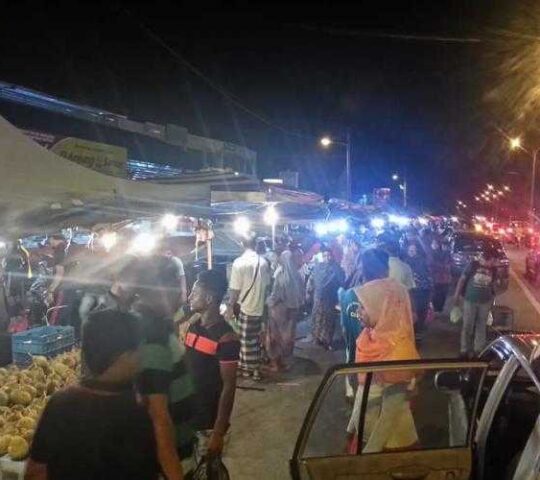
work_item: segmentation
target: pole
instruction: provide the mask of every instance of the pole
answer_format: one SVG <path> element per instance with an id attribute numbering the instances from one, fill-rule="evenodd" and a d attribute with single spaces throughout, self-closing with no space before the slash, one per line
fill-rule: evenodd
<path id="1" fill-rule="evenodd" d="M 348 129 L 346 139 L 346 199 L 351 202 L 352 195 L 351 172 L 351 143 L 350 132 Z"/>
<path id="2" fill-rule="evenodd" d="M 535 211 L 535 186 L 536 168 L 537 156 L 539 151 L 538 147 L 537 149 L 535 149 L 533 153 L 532 172 L 531 182 L 530 201 L 530 205 L 531 219 L 533 214 L 534 215 Z"/>
<path id="3" fill-rule="evenodd" d="M 272 222 L 271 228 L 272 234 L 272 249 L 275 253 L 276 245 L 276 241 L 275 243 L 276 237 L 276 226 L 275 222 Z"/>
<path id="4" fill-rule="evenodd" d="M 404 208 L 407 208 L 407 180 L 405 176 L 403 186 L 403 204 Z"/>

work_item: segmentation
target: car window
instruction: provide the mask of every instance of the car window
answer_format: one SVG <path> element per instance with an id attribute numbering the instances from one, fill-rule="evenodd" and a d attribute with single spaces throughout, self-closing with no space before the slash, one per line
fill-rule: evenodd
<path id="1" fill-rule="evenodd" d="M 328 385 L 306 441 L 303 457 L 307 458 L 379 453 L 383 451 L 402 450 L 441 449 L 467 446 L 469 442 L 469 431 L 479 388 L 485 367 L 465 368 L 445 365 L 444 368 L 430 367 L 395 370 L 391 369 L 354 375 L 336 374 Z M 345 381 L 352 383 L 357 391 L 353 402 L 346 398 Z"/>
<path id="2" fill-rule="evenodd" d="M 485 465 L 487 477 L 494 480 L 512 478 L 512 474 L 516 467 L 540 413 L 540 393 L 527 372 L 521 366 L 515 372 L 496 410 L 487 439 Z"/>

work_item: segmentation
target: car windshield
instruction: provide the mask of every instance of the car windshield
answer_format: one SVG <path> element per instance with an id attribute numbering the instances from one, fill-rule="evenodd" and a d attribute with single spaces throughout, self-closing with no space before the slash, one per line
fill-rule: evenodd
<path id="1" fill-rule="evenodd" d="M 502 251 L 503 247 L 499 241 L 488 237 L 460 236 L 455 239 L 455 251 L 474 252 L 485 251 L 487 250 Z"/>

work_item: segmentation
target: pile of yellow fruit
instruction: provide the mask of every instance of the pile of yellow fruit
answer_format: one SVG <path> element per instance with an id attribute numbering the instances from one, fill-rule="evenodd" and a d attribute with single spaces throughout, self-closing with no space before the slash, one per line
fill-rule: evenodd
<path id="1" fill-rule="evenodd" d="M 80 371 L 80 351 L 75 350 L 62 354 L 50 360 L 44 357 L 34 356 L 31 366 L 26 369 L 20 369 L 14 366 L 6 368 L 0 368 L 0 457 L 7 454 L 13 460 L 21 460 L 27 457 L 31 441 L 41 414 L 50 396 L 56 391 L 77 381 Z"/>

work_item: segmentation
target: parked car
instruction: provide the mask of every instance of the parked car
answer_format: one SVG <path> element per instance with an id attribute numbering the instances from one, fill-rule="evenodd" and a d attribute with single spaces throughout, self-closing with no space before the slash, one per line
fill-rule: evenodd
<path id="1" fill-rule="evenodd" d="M 335 366 L 328 371 L 315 395 L 301 428 L 290 464 L 291 477 L 295 480 L 366 479 L 373 480 L 414 479 L 493 480 L 540 480 L 540 333 L 498 337 L 476 361 L 442 360 L 424 360 Z M 347 377 L 360 381 L 354 410 L 346 401 L 344 384 Z M 357 418 L 350 412 L 357 411 Z M 402 444 L 408 437 L 408 445 Z"/>
<path id="2" fill-rule="evenodd" d="M 451 241 L 451 256 L 452 264 L 451 269 L 453 280 L 457 280 L 462 273 L 465 267 L 474 259 L 478 257 L 481 253 L 489 250 L 495 252 L 496 258 L 495 265 L 500 281 L 500 291 L 504 291 L 508 288 L 510 264 L 508 257 L 501 242 L 493 237 L 481 233 L 465 232 L 458 232 L 453 237 Z"/>

